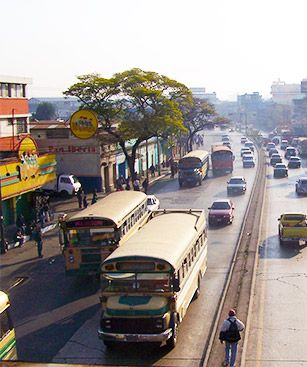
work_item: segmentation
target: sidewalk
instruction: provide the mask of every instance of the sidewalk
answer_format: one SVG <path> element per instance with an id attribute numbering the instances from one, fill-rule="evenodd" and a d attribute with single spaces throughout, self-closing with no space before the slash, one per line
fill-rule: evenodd
<path id="1" fill-rule="evenodd" d="M 78 205 L 78 201 L 76 197 L 72 197 L 68 199 L 52 198 L 50 205 L 53 210 L 53 220 L 47 223 L 43 229 L 42 227 L 42 232 L 45 233 L 49 231 L 53 230 L 57 227 L 59 214 L 60 215 L 64 213 L 70 216 L 81 210 Z M 168 168 L 163 168 L 165 169 L 161 169 L 161 175 L 159 176 L 152 177 L 149 175 L 149 188 L 156 182 L 171 174 Z M 10 242 L 8 246 L 8 250 L 10 250 L 18 247 L 18 242 Z M 96 194 L 98 195 L 98 200 L 104 198 L 108 194 L 100 192 Z M 30 241 L 30 237 L 28 234 L 25 238 L 23 246 L 24 246 L 26 242 Z M 11 233 L 10 239 L 14 237 L 14 233 Z M 91 196 L 89 194 L 89 201 L 91 200 Z M 17 230 L 14 228 L 14 232 Z"/>

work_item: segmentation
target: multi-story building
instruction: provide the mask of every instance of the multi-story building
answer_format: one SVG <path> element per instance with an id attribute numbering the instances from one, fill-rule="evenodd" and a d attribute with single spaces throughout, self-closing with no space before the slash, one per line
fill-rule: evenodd
<path id="1" fill-rule="evenodd" d="M 3 222 L 5 227 L 15 223 L 18 215 L 22 214 L 28 222 L 36 215 L 33 211 L 36 195 L 35 190 L 40 188 L 47 183 L 55 179 L 56 175 L 56 163 L 54 154 L 43 154 L 39 150 L 35 141 L 29 134 L 29 112 L 27 94 L 27 84 L 31 82 L 30 78 L 0 76 L 0 191 L 0 208 L 3 215 Z"/>
<path id="2" fill-rule="evenodd" d="M 285 105 L 292 105 L 294 99 L 299 99 L 303 97 L 304 96 L 301 92 L 301 85 L 299 84 L 288 84 L 283 81 L 279 80 L 277 81 L 272 83 L 271 89 L 272 101 L 278 104 Z"/>
<path id="3" fill-rule="evenodd" d="M 27 95 L 27 86 L 32 80 L 28 78 L 9 76 L 0 76 L 0 137 L 15 136 L 22 133 L 28 133 L 28 126 L 30 114 L 29 111 Z"/>
<path id="4" fill-rule="evenodd" d="M 203 87 L 195 87 L 191 88 L 190 88 L 192 95 L 195 98 L 203 100 L 207 100 L 208 102 L 212 104 L 216 104 L 220 102 L 219 101 L 217 97 L 215 92 L 211 93 L 207 93 L 205 88 Z"/>

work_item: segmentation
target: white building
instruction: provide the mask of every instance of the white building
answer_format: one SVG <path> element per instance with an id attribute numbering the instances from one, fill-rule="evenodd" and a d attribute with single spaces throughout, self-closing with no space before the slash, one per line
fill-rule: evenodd
<path id="1" fill-rule="evenodd" d="M 278 104 L 287 105 L 292 105 L 294 99 L 300 99 L 304 97 L 304 96 L 301 92 L 301 85 L 299 84 L 288 84 L 283 81 L 279 80 L 277 81 L 272 83 L 271 89 L 272 101 Z"/>

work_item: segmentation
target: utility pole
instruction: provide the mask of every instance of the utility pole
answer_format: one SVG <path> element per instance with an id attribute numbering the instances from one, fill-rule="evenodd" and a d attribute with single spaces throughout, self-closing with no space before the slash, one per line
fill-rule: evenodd
<path id="1" fill-rule="evenodd" d="M 3 254 L 4 254 L 6 250 L 5 247 L 4 228 L 3 225 L 3 218 L 2 201 L 2 186 L 1 181 L 2 183 L 1 177 L 0 175 L 0 253 Z"/>

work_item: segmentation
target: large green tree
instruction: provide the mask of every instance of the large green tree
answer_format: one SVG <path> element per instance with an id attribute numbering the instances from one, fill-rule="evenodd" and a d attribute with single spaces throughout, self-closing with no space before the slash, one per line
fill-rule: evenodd
<path id="1" fill-rule="evenodd" d="M 188 131 L 187 135 L 186 144 L 187 151 L 193 151 L 193 140 L 196 134 L 204 129 L 207 124 L 212 121 L 216 113 L 215 109 L 213 105 L 204 100 L 193 98 L 192 104 L 186 104 L 182 105 L 182 110 L 184 118 L 184 125 Z"/>
<path id="2" fill-rule="evenodd" d="M 63 94 L 77 97 L 81 103 L 81 108 L 91 109 L 97 113 L 102 129 L 112 137 L 112 141 L 117 142 L 121 147 L 126 158 L 131 176 L 135 177 L 134 169 L 137 149 L 142 142 L 156 136 L 166 136 L 179 131 L 185 131 L 180 105 L 191 103 L 191 94 L 188 88 L 184 85 L 167 77 L 154 72 L 148 72 L 137 68 L 115 74 L 110 78 L 104 78 L 97 74 L 90 74 L 77 77 L 80 81 L 72 86 Z M 133 141 L 129 149 L 127 143 Z"/>
<path id="3" fill-rule="evenodd" d="M 56 112 L 55 108 L 53 104 L 49 102 L 43 102 L 39 103 L 36 110 L 35 117 L 38 120 L 52 120 L 54 117 L 55 119 Z"/>

